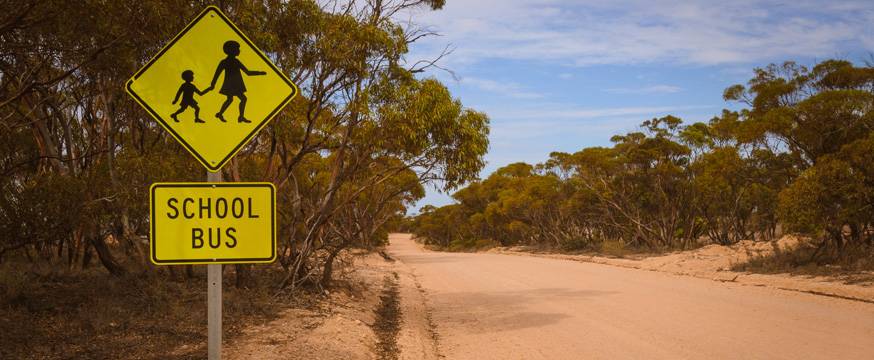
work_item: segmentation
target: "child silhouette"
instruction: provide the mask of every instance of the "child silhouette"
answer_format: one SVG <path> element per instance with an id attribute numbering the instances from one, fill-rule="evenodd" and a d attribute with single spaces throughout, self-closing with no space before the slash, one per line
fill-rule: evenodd
<path id="1" fill-rule="evenodd" d="M 192 82 L 194 78 L 194 73 L 190 70 L 184 70 L 181 76 L 185 82 L 180 86 L 173 101 L 174 106 L 181 96 L 182 97 L 180 105 L 181 105 L 180 109 L 173 113 L 171 116 L 175 122 L 179 122 L 177 116 L 184 111 L 190 106 L 195 109 L 195 123 L 202 123 L 206 122 L 199 118 L 199 107 L 193 96 L 196 93 L 201 96 L 212 89 L 205 89 L 204 91 L 200 91 Z"/>
<path id="2" fill-rule="evenodd" d="M 194 122 L 199 123 L 206 122 L 200 119 L 200 108 L 194 100 L 194 92 L 198 95 L 206 94 L 211 89 L 206 89 L 203 91 L 198 90 L 191 82 L 194 81 L 194 71 L 188 70 L 182 71 L 182 80 L 185 80 L 176 92 L 176 96 L 173 100 L 173 105 L 176 105 L 176 101 L 179 101 L 179 96 L 182 95 L 182 103 L 178 104 L 181 105 L 178 110 L 170 116 L 175 122 L 179 122 L 177 116 L 190 106 L 194 108 Z"/>
<path id="3" fill-rule="evenodd" d="M 223 50 L 227 57 L 219 62 L 210 86 L 207 91 L 213 89 L 220 74 L 224 72 L 224 78 L 220 93 L 227 97 L 216 117 L 223 122 L 225 121 L 223 114 L 232 101 L 234 96 L 240 99 L 238 122 L 243 123 L 249 123 L 252 121 L 247 120 L 244 115 L 247 99 L 245 95 L 246 89 L 243 81 L 242 72 L 249 76 L 266 75 L 265 71 L 249 71 L 237 58 L 240 53 L 240 44 L 235 41 L 226 41 L 223 45 Z"/>

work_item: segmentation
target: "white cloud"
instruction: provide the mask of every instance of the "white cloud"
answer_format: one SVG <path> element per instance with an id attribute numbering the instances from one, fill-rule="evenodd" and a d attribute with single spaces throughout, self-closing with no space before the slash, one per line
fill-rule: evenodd
<path id="1" fill-rule="evenodd" d="M 504 96 L 519 99 L 537 99 L 545 97 L 540 93 L 524 90 L 519 84 L 512 82 L 501 82 L 488 79 L 484 79 L 472 77 L 464 77 L 461 81 L 462 84 L 470 85 L 482 90 L 498 94 Z"/>
<path id="2" fill-rule="evenodd" d="M 632 64 L 666 62 L 705 65 L 778 61 L 800 56 L 828 57 L 837 55 L 846 45 L 863 51 L 874 50 L 874 31 L 870 24 L 874 19 L 874 5 L 864 1 L 820 2 L 809 0 L 779 1 L 694 1 L 690 2 L 630 0 L 624 1 L 593 0 L 588 1 L 529 0 L 480 0 L 475 1 L 449 1 L 443 11 L 421 12 L 412 18 L 419 24 L 433 27 L 445 36 L 428 39 L 410 58 L 428 58 L 448 43 L 456 45 L 456 52 L 446 60 L 457 66 L 495 58 L 503 59 L 545 61 L 574 66 L 597 64 Z"/>
<path id="3" fill-rule="evenodd" d="M 716 109 L 717 107 L 705 105 L 662 106 L 646 107 L 625 107 L 603 108 L 581 108 L 572 106 L 555 104 L 543 104 L 538 106 L 520 107 L 483 108 L 492 118 L 505 120 L 528 119 L 561 119 L 576 120 L 635 115 L 645 118 L 673 112 L 706 109 Z"/>
<path id="4" fill-rule="evenodd" d="M 573 78 L 574 76 L 573 74 L 569 73 L 562 73 L 558 75 L 559 78 L 564 80 L 568 80 Z"/>
<path id="5" fill-rule="evenodd" d="M 720 106 L 695 105 L 640 107 L 579 108 L 565 104 L 536 104 L 538 105 L 509 108 L 485 108 L 484 110 L 494 119 L 491 124 L 489 158 L 493 160 L 498 159 L 515 159 L 527 161 L 534 155 L 541 162 L 544 155 L 552 151 L 575 151 L 586 146 L 607 145 L 611 136 L 639 130 L 640 124 L 645 120 L 672 114 L 680 117 L 689 123 L 706 118 Z M 500 160 L 498 164 L 506 164 L 506 161 Z"/>
<path id="6" fill-rule="evenodd" d="M 648 86 L 633 88 L 629 87 L 617 88 L 613 88 L 605 89 L 604 92 L 616 94 L 645 94 L 668 93 L 676 93 L 682 91 L 682 88 L 676 86 L 668 85 L 651 85 L 653 86 Z"/>

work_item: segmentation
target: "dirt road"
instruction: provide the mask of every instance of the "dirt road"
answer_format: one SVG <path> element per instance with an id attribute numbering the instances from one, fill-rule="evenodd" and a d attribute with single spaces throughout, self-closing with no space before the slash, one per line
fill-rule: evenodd
<path id="1" fill-rule="evenodd" d="M 406 235 L 391 235 L 388 252 L 410 269 L 425 294 L 426 306 L 437 332 L 439 353 L 449 359 L 816 359 L 874 359 L 874 304 L 761 287 L 756 287 L 612 266 L 533 257 L 492 254 L 445 253 L 424 251 Z"/>

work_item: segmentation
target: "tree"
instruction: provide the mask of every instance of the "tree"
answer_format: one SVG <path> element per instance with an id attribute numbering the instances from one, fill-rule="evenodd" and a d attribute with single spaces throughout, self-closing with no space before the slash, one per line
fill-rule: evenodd
<path id="1" fill-rule="evenodd" d="M 301 88 L 301 94 L 243 149 L 224 171 L 232 180 L 269 181 L 278 186 L 280 225 L 280 263 L 290 274 L 282 285 L 328 282 L 334 258 L 346 247 L 374 245 L 389 225 L 413 199 L 420 197 L 423 184 L 440 182 L 448 190 L 477 176 L 488 144 L 488 117 L 464 106 L 437 80 L 416 77 L 434 62 L 415 62 L 407 69 L 405 56 L 414 40 L 432 33 L 398 24 L 393 17 L 400 11 L 413 8 L 440 9 L 443 0 L 376 2 L 334 2 L 321 4 L 305 0 L 234 3 L 222 4 L 221 9 Z M 0 127 L 0 229 L 8 230 L 0 238 L 0 257 L 13 252 L 60 257 L 65 250 L 69 264 L 88 265 L 93 254 L 111 274 L 122 275 L 138 268 L 149 270 L 143 238 L 148 232 L 147 188 L 154 181 L 202 181 L 202 169 L 124 93 L 124 82 L 203 8 L 188 1 L 49 1 L 0 4 Z M 57 220 L 49 223 L 43 217 L 21 218 L 39 213 Z M 237 266 L 238 277 L 245 273 L 244 266 Z"/>
<path id="2" fill-rule="evenodd" d="M 724 110 L 708 122 L 697 122 L 684 126 L 679 118 L 667 116 L 642 122 L 641 130 L 612 137 L 613 147 L 590 147 L 574 153 L 553 153 L 542 165 L 511 164 L 455 193 L 456 204 L 423 212 L 414 224 L 414 231 L 424 237 L 439 236 L 441 245 L 448 242 L 467 243 L 464 238 L 490 239 L 503 245 L 526 244 L 564 248 L 593 248 L 607 240 L 650 249 L 684 249 L 702 243 L 731 244 L 744 239 L 774 239 L 782 228 L 821 240 L 817 254 L 829 254 L 832 259 L 854 252 L 870 254 L 874 176 L 874 70 L 871 66 L 858 67 L 847 61 L 826 60 L 809 69 L 791 62 L 758 69 L 748 84 L 729 87 L 723 95 L 727 101 L 738 101 L 748 107 L 737 111 Z M 416 227 L 446 222 L 454 230 L 446 234 Z"/>

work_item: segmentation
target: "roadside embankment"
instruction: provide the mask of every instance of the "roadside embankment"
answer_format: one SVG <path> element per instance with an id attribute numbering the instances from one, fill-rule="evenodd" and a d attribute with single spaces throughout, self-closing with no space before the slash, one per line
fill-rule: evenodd
<path id="1" fill-rule="evenodd" d="M 767 242 L 742 241 L 731 246 L 709 245 L 693 250 L 672 252 L 667 254 L 647 255 L 638 254 L 622 258 L 610 257 L 594 254 L 564 254 L 538 251 L 524 247 L 504 247 L 494 248 L 487 251 L 493 253 L 543 257 L 595 263 L 628 268 L 662 272 L 754 286 L 760 286 L 843 298 L 874 303 L 874 274 L 860 274 L 868 281 L 860 280 L 848 283 L 835 276 L 823 276 L 780 274 L 763 274 L 732 271 L 734 266 L 758 257 L 768 256 L 777 251 L 786 251 L 798 245 L 799 240 L 792 236 L 785 236 L 778 240 Z"/>

